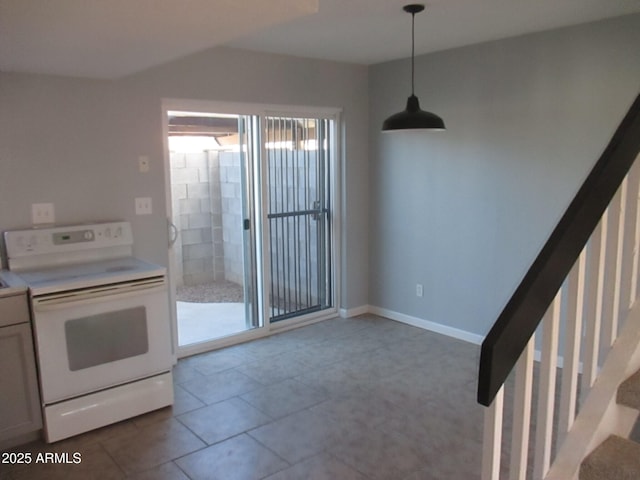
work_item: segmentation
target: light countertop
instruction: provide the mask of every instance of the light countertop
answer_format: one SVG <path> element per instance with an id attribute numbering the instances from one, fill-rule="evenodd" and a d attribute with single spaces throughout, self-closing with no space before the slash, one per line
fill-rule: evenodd
<path id="1" fill-rule="evenodd" d="M 0 297 L 26 293 L 27 287 L 25 283 L 17 276 L 10 271 L 6 270 L 0 270 Z"/>

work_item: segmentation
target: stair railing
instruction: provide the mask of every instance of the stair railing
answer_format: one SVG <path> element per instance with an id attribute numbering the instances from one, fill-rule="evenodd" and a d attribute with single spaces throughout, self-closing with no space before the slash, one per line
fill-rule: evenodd
<path id="1" fill-rule="evenodd" d="M 485 414 L 482 479 L 498 480 L 508 469 L 510 479 L 522 480 L 532 475 L 535 480 L 542 480 L 550 468 L 555 446 L 560 445 L 574 421 L 577 409 L 595 381 L 600 360 L 617 337 L 620 325 L 639 293 L 639 260 L 640 224 L 638 202 L 640 179 L 640 162 L 634 162 L 640 151 L 640 94 L 634 102 L 609 143 L 482 344 L 478 382 L 478 402 L 487 407 Z M 510 459 L 502 458 L 504 403 L 504 385 L 515 366 Z M 536 331 L 542 322 L 542 333 L 539 369 L 534 370 Z M 533 403 L 536 399 L 535 445 L 531 440 L 531 424 Z M 561 328 L 565 334 L 560 366 L 558 346 Z M 556 392 L 558 366 L 562 368 L 560 391 Z M 534 372 L 538 375 L 537 392 L 534 392 Z"/>

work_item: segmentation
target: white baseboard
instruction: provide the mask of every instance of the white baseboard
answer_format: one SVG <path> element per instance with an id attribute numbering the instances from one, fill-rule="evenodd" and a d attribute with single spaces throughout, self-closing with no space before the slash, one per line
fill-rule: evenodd
<path id="1" fill-rule="evenodd" d="M 367 311 L 360 311 L 363 307 L 358 308 L 359 314 L 366 313 L 370 313 L 424 329 L 430 331 L 477 345 L 481 345 L 484 340 L 484 336 L 434 322 L 411 316 L 376 306 L 369 306 Z M 539 363 L 541 359 L 541 350 L 535 350 L 534 355 L 534 360 Z M 557 368 L 563 368 L 563 356 L 558 354 L 557 361 Z M 579 372 L 582 373 L 582 362 L 579 363 Z"/>
<path id="2" fill-rule="evenodd" d="M 564 367 L 564 358 L 562 355 L 558 355 L 557 358 L 557 368 L 563 369 Z M 543 353 L 539 350 L 535 350 L 534 353 L 534 361 L 537 362 L 541 362 L 542 354 Z M 578 365 L 578 372 L 581 373 L 583 372 L 583 363 L 581 360 Z"/>
<path id="3" fill-rule="evenodd" d="M 342 308 L 338 311 L 341 318 L 349 318 L 368 313 L 371 313 L 370 306 L 368 305 L 363 305 L 358 307 L 347 309 Z"/>
<path id="4" fill-rule="evenodd" d="M 483 336 L 459 329 L 434 322 L 411 316 L 375 306 L 369 306 L 368 312 L 410 325 L 471 343 L 479 346 L 485 338 Z"/>

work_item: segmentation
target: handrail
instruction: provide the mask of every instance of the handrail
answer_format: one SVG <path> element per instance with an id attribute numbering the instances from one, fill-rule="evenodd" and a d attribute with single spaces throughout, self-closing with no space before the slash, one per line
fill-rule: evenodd
<path id="1" fill-rule="evenodd" d="M 610 141 L 514 293 L 482 343 L 479 370 L 477 399 L 480 404 L 489 406 L 509 375 L 559 289 L 632 165 L 640 150 L 640 95 L 638 95 Z"/>

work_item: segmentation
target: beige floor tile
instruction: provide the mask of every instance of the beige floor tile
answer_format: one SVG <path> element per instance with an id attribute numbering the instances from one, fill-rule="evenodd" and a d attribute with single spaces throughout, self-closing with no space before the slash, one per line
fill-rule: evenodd
<path id="1" fill-rule="evenodd" d="M 207 445 L 183 425 L 173 418 L 166 421 L 156 422 L 139 429 L 136 434 L 119 437 L 104 442 L 104 447 L 117 464 L 128 474 L 144 471 L 160 465 L 202 448 Z"/>
<path id="2" fill-rule="evenodd" d="M 368 478 L 384 480 L 398 480 L 411 473 L 425 467 L 425 460 L 415 449 L 410 439 L 399 434 L 388 433 L 374 428 L 362 428 L 338 440 L 329 446 L 329 451 L 346 464 L 365 474 Z"/>
<path id="3" fill-rule="evenodd" d="M 127 480 L 190 480 L 188 476 L 173 462 L 169 462 L 157 467 L 127 477 Z"/>
<path id="4" fill-rule="evenodd" d="M 205 353 L 187 358 L 183 361 L 187 366 L 199 373 L 206 376 L 221 372 L 242 365 L 245 360 L 239 355 L 228 349 L 223 349 Z"/>
<path id="5" fill-rule="evenodd" d="M 301 351 L 296 350 L 288 352 L 282 353 L 268 357 L 259 361 L 249 362 L 235 369 L 265 385 L 270 385 L 290 378 L 299 375 L 313 367 L 306 363 Z"/>
<path id="6" fill-rule="evenodd" d="M 268 477 L 264 480 L 299 480 L 303 479 L 322 480 L 367 480 L 365 476 L 359 472 L 345 464 L 330 454 L 323 453 L 316 456 L 312 457 L 282 471 Z"/>
<path id="7" fill-rule="evenodd" d="M 40 466 L 0 471 L 0 480 L 56 478 L 122 478 L 126 473 L 140 479 L 218 478 L 231 479 L 268 478 L 272 480 L 324 479 L 357 480 L 369 479 L 422 480 L 437 478 L 475 480 L 479 471 L 482 428 L 482 409 L 475 400 L 479 350 L 477 346 L 375 316 L 365 315 L 354 318 L 329 320 L 262 339 L 181 360 L 174 369 L 175 405 L 50 445 L 38 441 L 21 448 L 33 452 L 81 452 L 84 461 L 80 465 Z M 504 423 L 509 426 L 512 414 L 507 410 Z"/>
<path id="8" fill-rule="evenodd" d="M 66 454 L 65 463 L 60 463 L 61 459 L 47 458 L 46 454 L 53 454 L 53 451 L 42 451 L 34 454 L 32 463 L 21 468 L 13 470 L 10 474 L 12 480 L 119 480 L 125 477 L 124 473 L 105 450 L 98 443 L 79 450 L 61 450 L 54 453 Z"/>
<path id="9" fill-rule="evenodd" d="M 339 422 L 345 421 L 358 423 L 364 426 L 376 426 L 386 421 L 386 419 L 394 413 L 398 415 L 405 410 L 385 399 L 374 397 L 364 390 L 354 391 L 349 394 L 342 396 L 334 396 L 327 400 L 311 408 L 310 410 L 320 412 Z"/>
<path id="10" fill-rule="evenodd" d="M 249 430 L 270 422 L 273 419 L 240 398 L 235 397 L 182 415 L 176 418 L 202 439 L 209 444 L 216 443 Z"/>
<path id="11" fill-rule="evenodd" d="M 235 396 L 243 394 L 255 389 L 263 386 L 261 383 L 234 369 L 225 371 L 204 377 L 204 379 L 195 379 L 184 383 L 180 386 L 204 403 L 211 404 L 219 402 Z"/>
<path id="12" fill-rule="evenodd" d="M 201 373 L 188 364 L 188 359 L 181 359 L 173 368 L 173 378 L 174 384 L 178 385 L 190 380 L 205 377 Z"/>
<path id="13" fill-rule="evenodd" d="M 294 378 L 299 381 L 316 389 L 324 392 L 329 395 L 335 396 L 350 395 L 354 390 L 358 390 L 367 385 L 367 383 L 348 375 L 344 365 L 338 363 L 312 369 Z"/>
<path id="14" fill-rule="evenodd" d="M 263 360 L 276 355 L 299 349 L 299 345 L 293 341 L 289 341 L 286 337 L 282 339 L 277 335 L 234 346 L 226 349 L 241 357 L 245 361 L 255 361 Z"/>
<path id="15" fill-rule="evenodd" d="M 316 412 L 305 410 L 288 416 L 248 432 L 251 436 L 292 464 L 323 451 L 340 438 L 346 435 L 352 430 L 359 427 L 346 422 L 338 423 L 326 416 Z"/>
<path id="16" fill-rule="evenodd" d="M 176 461 L 177 465 L 193 480 L 257 480 L 288 467 L 287 463 L 282 459 L 249 436 L 243 434 L 181 458 Z"/>
<path id="17" fill-rule="evenodd" d="M 246 394 L 242 395 L 242 399 L 265 413 L 275 419 L 291 414 L 317 404 L 328 398 L 322 391 L 309 386 L 292 379 L 288 379 L 276 384 L 254 390 Z"/>

